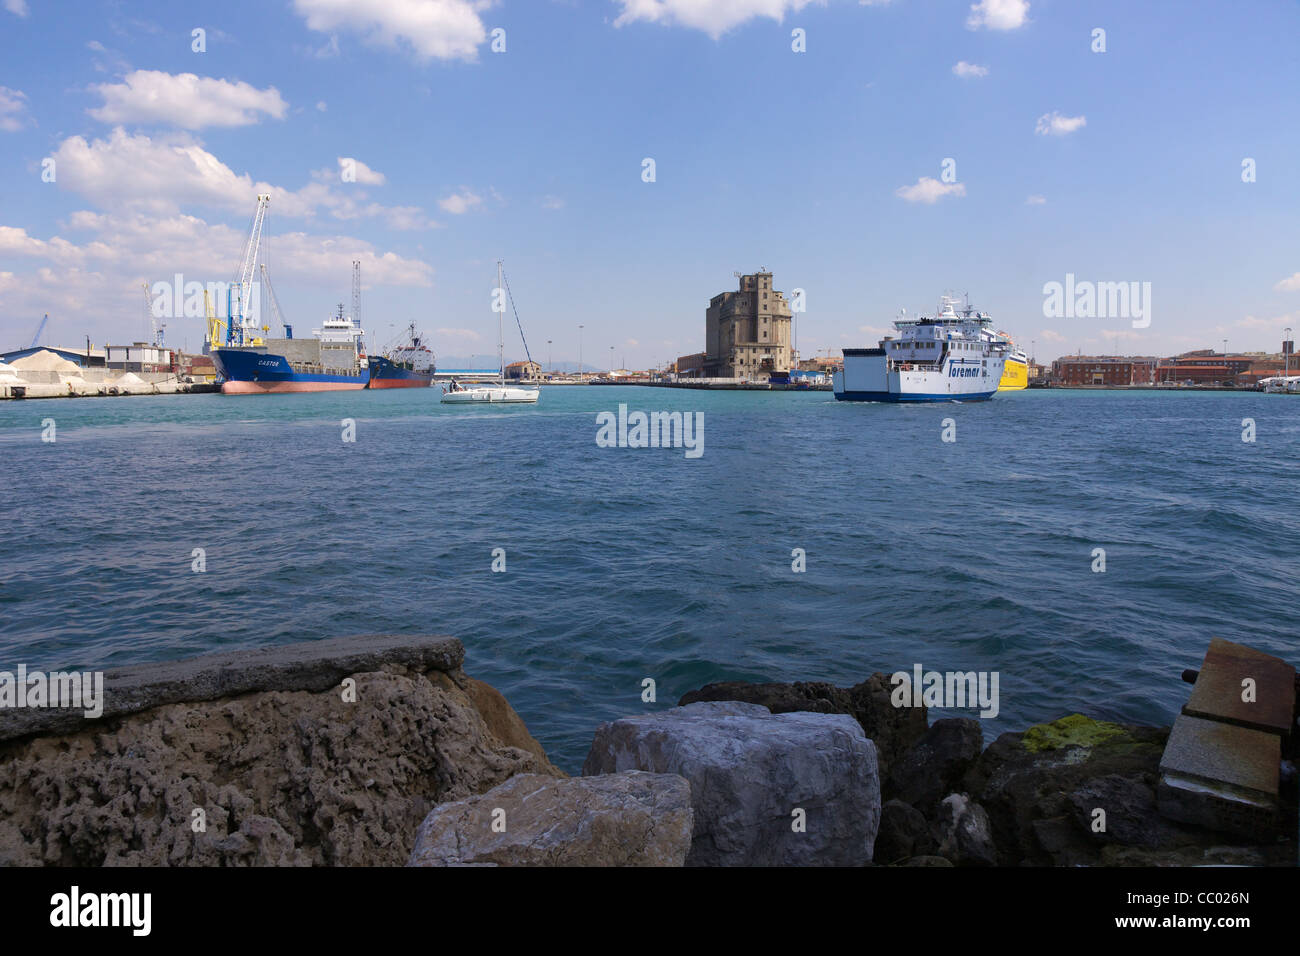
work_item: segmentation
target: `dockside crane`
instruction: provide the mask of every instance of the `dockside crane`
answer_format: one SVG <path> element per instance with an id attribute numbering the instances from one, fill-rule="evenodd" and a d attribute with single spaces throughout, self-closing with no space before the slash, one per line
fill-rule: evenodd
<path id="1" fill-rule="evenodd" d="M 30 346 L 28 348 L 33 348 L 37 347 L 48 322 L 48 313 L 46 313 L 39 324 Z"/>
<path id="2" fill-rule="evenodd" d="M 243 250 L 235 279 L 228 293 L 227 314 L 229 318 L 226 330 L 226 344 L 231 345 L 244 345 L 256 337 L 258 303 L 254 302 L 253 292 L 266 214 L 270 199 L 270 194 L 259 194 L 248 237 Z"/>
<path id="3" fill-rule="evenodd" d="M 360 311 L 361 290 L 360 267 L 360 260 L 353 260 L 352 291 L 352 318 L 355 324 L 361 326 Z"/>
<path id="4" fill-rule="evenodd" d="M 166 323 L 160 321 L 154 310 L 153 303 L 148 283 L 142 283 L 145 299 L 147 317 L 150 331 L 150 340 L 154 346 L 159 348 L 163 347 Z"/>

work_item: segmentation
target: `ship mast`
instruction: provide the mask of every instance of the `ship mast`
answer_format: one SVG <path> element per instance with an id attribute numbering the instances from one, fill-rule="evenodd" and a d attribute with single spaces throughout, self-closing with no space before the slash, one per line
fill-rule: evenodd
<path id="1" fill-rule="evenodd" d="M 498 347 L 499 369 L 499 380 L 501 385 L 504 386 L 503 342 L 503 328 L 504 302 L 502 299 L 498 312 L 499 322 Z M 498 259 L 498 283 L 497 285 L 498 295 L 503 294 L 502 264 L 502 260 Z"/>

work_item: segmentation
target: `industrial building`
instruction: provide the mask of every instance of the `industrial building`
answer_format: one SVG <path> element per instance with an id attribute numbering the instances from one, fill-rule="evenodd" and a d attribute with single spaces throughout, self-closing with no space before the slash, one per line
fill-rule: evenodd
<path id="1" fill-rule="evenodd" d="M 106 345 L 106 364 L 108 368 L 131 372 L 169 372 L 174 369 L 175 361 L 173 350 L 149 343 L 137 342 L 128 345 L 116 346 Z"/>
<path id="2" fill-rule="evenodd" d="M 761 271 L 755 274 L 739 275 L 738 290 L 725 292 L 713 297 L 706 311 L 706 347 L 703 373 L 705 377 L 734 378 L 766 378 L 772 373 L 787 373 L 793 364 L 791 337 L 792 311 L 782 292 L 772 289 L 772 272 Z"/>

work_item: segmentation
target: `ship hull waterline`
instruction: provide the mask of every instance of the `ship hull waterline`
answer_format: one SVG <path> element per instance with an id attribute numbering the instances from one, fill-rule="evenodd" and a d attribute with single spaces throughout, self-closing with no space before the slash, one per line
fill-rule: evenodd
<path id="1" fill-rule="evenodd" d="M 217 348 L 211 352 L 216 371 L 225 379 L 221 387 L 222 394 L 238 395 L 363 390 L 370 380 L 369 368 L 366 364 L 358 367 L 355 374 L 317 373 L 296 372 L 283 356 L 251 349 L 233 348 Z"/>
<path id="2" fill-rule="evenodd" d="M 428 387 L 433 383 L 435 372 L 431 369 L 427 371 L 416 371 L 398 364 L 386 358 L 374 356 L 369 359 L 370 377 L 368 388 L 373 389 L 406 388 L 419 388 Z"/>

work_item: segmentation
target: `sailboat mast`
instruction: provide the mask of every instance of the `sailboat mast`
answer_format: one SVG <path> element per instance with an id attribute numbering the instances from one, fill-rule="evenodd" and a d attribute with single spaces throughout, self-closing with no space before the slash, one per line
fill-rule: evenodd
<path id="1" fill-rule="evenodd" d="M 500 383 L 504 386 L 503 338 L 503 320 L 505 303 L 502 299 L 502 308 L 498 311 L 499 321 L 498 348 L 499 366 L 499 377 Z M 502 260 L 498 260 L 498 283 L 497 288 L 500 293 L 504 295 L 502 275 Z"/>

